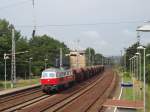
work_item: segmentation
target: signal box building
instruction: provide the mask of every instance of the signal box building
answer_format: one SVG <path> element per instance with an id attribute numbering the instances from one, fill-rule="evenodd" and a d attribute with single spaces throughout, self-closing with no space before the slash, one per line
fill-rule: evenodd
<path id="1" fill-rule="evenodd" d="M 70 64 L 71 68 L 75 68 L 84 67 L 86 66 L 86 60 L 85 51 L 80 51 L 74 50 L 76 51 L 70 51 L 70 55 L 69 53 L 70 57 Z"/>

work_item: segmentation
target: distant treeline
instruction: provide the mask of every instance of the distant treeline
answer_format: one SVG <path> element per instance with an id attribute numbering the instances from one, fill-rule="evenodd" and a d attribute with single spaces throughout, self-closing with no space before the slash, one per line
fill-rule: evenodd
<path id="1" fill-rule="evenodd" d="M 123 56 L 127 56 L 126 57 L 126 65 L 128 72 L 130 68 L 130 63 L 129 59 L 134 56 L 136 52 L 140 52 L 142 57 L 142 71 L 141 69 L 142 75 L 142 81 L 143 79 L 143 50 L 137 50 L 137 48 L 140 44 L 141 43 L 137 42 L 135 43 L 126 49 L 126 54 Z M 150 57 L 146 57 L 146 81 L 149 82 L 150 82 Z M 148 44 L 145 46 L 146 50 L 146 54 L 150 54 L 150 44 Z M 125 63 L 124 62 L 124 58 L 122 58 L 122 65 L 124 65 Z"/>
<path id="2" fill-rule="evenodd" d="M 69 49 L 64 43 L 57 40 L 47 35 L 38 36 L 36 35 L 33 37 L 26 37 L 22 36 L 20 32 L 16 30 L 15 31 L 15 35 L 16 49 L 16 53 L 19 52 L 21 52 L 30 51 L 23 54 L 16 54 L 16 70 L 17 77 L 21 77 L 23 78 L 26 74 L 26 77 L 28 77 L 29 71 L 29 64 L 31 64 L 31 70 L 33 75 L 40 75 L 41 71 L 44 69 L 45 65 L 45 59 L 47 59 L 47 61 L 46 62 L 48 67 L 52 67 L 56 66 L 57 67 L 59 66 L 59 62 L 60 48 L 62 48 L 63 54 L 63 65 L 68 66 L 69 66 L 69 61 L 68 57 L 65 56 L 65 54 L 69 53 Z M 10 54 L 11 53 L 12 43 L 12 28 L 16 29 L 14 27 L 14 26 L 7 21 L 3 19 L 0 19 L 0 80 L 4 79 L 4 67 L 5 63 L 4 58 L 4 53 Z M 11 57 L 10 55 L 8 60 L 7 58 L 7 79 L 10 79 L 11 69 Z M 29 63 L 30 58 L 32 58 L 31 63 Z"/>
<path id="3" fill-rule="evenodd" d="M 43 36 L 36 35 L 36 33 L 34 30 L 35 35 L 33 34 L 32 33 L 32 37 L 26 37 L 22 36 L 20 32 L 16 30 L 15 31 L 15 37 L 16 53 L 22 52 L 26 52 L 22 54 L 16 54 L 16 70 L 17 78 L 28 78 L 30 69 L 29 68 L 31 65 L 31 69 L 32 75 L 40 75 L 42 70 L 45 68 L 45 61 L 48 68 L 49 67 L 59 67 L 60 48 L 62 48 L 63 59 L 63 67 L 69 67 L 69 57 L 65 56 L 67 55 L 64 55 L 69 53 L 69 48 L 64 43 L 59 41 L 59 40 L 54 39 L 54 38 L 47 35 L 41 35 Z M 5 66 L 4 53 L 11 54 L 12 44 L 12 29 L 13 27 L 15 30 L 14 26 L 4 19 L 0 19 L 0 80 L 3 80 L 4 78 L 4 70 Z M 92 48 L 88 48 L 85 50 L 86 56 L 86 60 L 87 66 L 95 65 L 105 63 L 105 59 L 103 55 L 99 53 L 95 53 L 95 50 Z M 7 79 L 10 79 L 11 77 L 11 55 L 9 55 L 7 61 L 6 67 L 7 69 Z"/>

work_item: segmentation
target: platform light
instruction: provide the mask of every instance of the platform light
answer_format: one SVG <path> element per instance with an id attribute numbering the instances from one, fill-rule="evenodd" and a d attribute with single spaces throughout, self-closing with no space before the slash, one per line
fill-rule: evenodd
<path id="1" fill-rule="evenodd" d="M 138 46 L 137 49 L 142 50 L 143 50 L 143 71 L 144 85 L 143 93 L 144 101 L 144 112 L 146 112 L 146 89 L 145 91 L 146 87 L 145 89 L 146 85 L 146 81 L 145 72 L 145 50 L 146 48 L 142 46 Z"/>

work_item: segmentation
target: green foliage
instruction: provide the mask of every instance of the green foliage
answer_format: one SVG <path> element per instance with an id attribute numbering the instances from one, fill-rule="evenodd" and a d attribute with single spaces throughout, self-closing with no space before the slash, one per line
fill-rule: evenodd
<path id="1" fill-rule="evenodd" d="M 95 54 L 95 50 L 92 48 L 87 48 L 85 51 L 87 61 L 86 59 L 86 61 L 88 66 L 92 65 L 93 63 Z"/>
<path id="2" fill-rule="evenodd" d="M 136 43 L 131 46 L 132 47 L 127 48 L 126 57 L 127 70 L 129 71 L 129 69 L 130 65 L 128 64 L 130 64 L 129 59 L 134 56 L 136 52 L 138 52 L 140 52 L 142 57 L 143 57 L 143 55 L 143 51 L 138 50 L 140 51 L 138 51 L 137 48 L 139 45 L 139 43 Z M 150 57 L 146 57 L 146 80 L 149 84 L 150 80 Z M 146 47 L 146 54 L 150 54 L 150 45 L 149 43 Z M 143 68 L 141 72 L 142 72 L 142 80 L 143 78 Z M 141 63 L 142 61 L 142 69 L 143 67 L 143 58 L 142 59 Z"/>
<path id="3" fill-rule="evenodd" d="M 16 53 L 16 69 L 17 67 L 16 73 L 18 78 L 25 77 L 25 74 L 28 79 L 29 69 L 29 58 L 33 57 L 32 58 L 31 63 L 31 70 L 33 75 L 40 75 L 42 69 L 43 71 L 44 67 L 45 61 L 44 59 L 48 59 L 46 63 L 47 63 L 47 67 L 55 66 L 56 64 L 56 59 L 59 59 L 60 49 L 61 47 L 63 51 L 63 58 L 66 58 L 65 63 L 68 63 L 65 65 L 69 65 L 68 62 L 68 61 L 65 56 L 65 54 L 69 52 L 69 49 L 64 43 L 54 39 L 51 37 L 47 35 L 39 36 L 35 36 L 31 38 L 28 41 L 27 37 L 25 37 L 21 36 L 20 32 L 16 30 L 15 31 L 15 36 L 16 48 L 16 52 L 21 52 L 30 51 L 27 53 L 17 55 Z M 0 79 L 4 79 L 4 58 L 3 60 L 4 53 L 6 53 L 10 54 L 11 52 L 11 43 L 12 29 L 13 25 L 11 25 L 8 21 L 0 19 Z M 7 61 L 7 79 L 10 79 L 11 70 L 11 55 Z"/>
<path id="4" fill-rule="evenodd" d="M 95 65 L 100 64 L 102 64 L 102 56 L 103 58 L 102 54 L 96 53 L 94 59 L 94 63 Z"/>
<path id="5" fill-rule="evenodd" d="M 123 75 L 125 77 L 130 77 L 130 73 L 128 72 L 124 72 Z"/>
<path id="6" fill-rule="evenodd" d="M 92 48 L 88 48 L 85 50 L 86 56 L 87 61 L 86 59 L 86 61 L 88 66 L 93 65 L 94 65 L 102 64 L 102 60 L 103 58 L 103 62 L 105 57 L 101 54 L 99 53 L 95 53 L 95 50 Z"/>
<path id="7" fill-rule="evenodd" d="M 133 45 L 126 49 L 126 66 L 129 71 L 129 69 L 130 65 L 128 64 L 130 64 L 129 59 L 134 56 L 137 51 L 137 48 L 139 45 L 138 41 L 137 43 L 134 43 Z M 123 60 L 122 59 L 122 61 L 123 61 Z"/>
<path id="8" fill-rule="evenodd" d="M 146 82 L 150 82 L 150 65 L 149 63 L 146 67 Z"/>
<path id="9" fill-rule="evenodd" d="M 1 66 L 0 71 L 0 79 L 3 78 L 4 70 L 4 61 L 3 56 L 4 58 L 4 53 L 10 53 L 11 51 L 11 43 L 12 43 L 11 39 L 12 33 L 11 34 L 13 26 L 14 25 L 9 24 L 9 22 L 3 19 L 4 20 L 0 19 L 0 68 Z M 17 45 L 17 41 L 21 38 L 20 32 L 19 32 L 15 30 L 15 36 L 16 43 Z M 9 79 L 10 77 L 10 60 L 7 60 L 8 64 L 7 63 L 7 68 L 9 68 L 7 72 L 9 74 L 8 77 Z M 10 56 L 9 58 L 11 58 Z"/>

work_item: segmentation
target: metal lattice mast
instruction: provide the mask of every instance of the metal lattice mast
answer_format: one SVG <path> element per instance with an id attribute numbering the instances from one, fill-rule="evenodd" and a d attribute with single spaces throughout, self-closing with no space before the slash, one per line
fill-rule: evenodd
<path id="1" fill-rule="evenodd" d="M 137 32 L 137 41 L 139 44 L 140 46 L 140 35 L 138 30 Z"/>
<path id="2" fill-rule="evenodd" d="M 60 69 L 62 66 L 62 48 L 60 48 Z"/>
<path id="3" fill-rule="evenodd" d="M 34 37 L 36 32 L 36 22 L 35 9 L 35 2 L 36 1 L 32 0 L 33 13 L 33 22 L 34 28 L 32 33 L 32 37 Z"/>
<path id="4" fill-rule="evenodd" d="M 11 66 L 11 80 L 12 82 L 11 87 L 15 86 L 14 85 L 15 82 L 16 84 L 16 67 L 15 54 L 15 32 L 13 28 L 12 30 L 12 53 Z"/>

